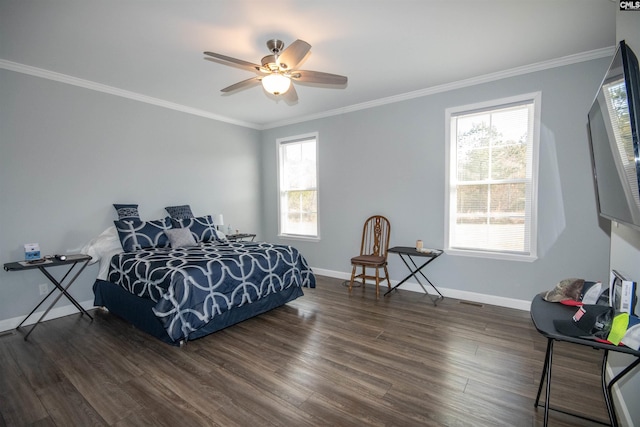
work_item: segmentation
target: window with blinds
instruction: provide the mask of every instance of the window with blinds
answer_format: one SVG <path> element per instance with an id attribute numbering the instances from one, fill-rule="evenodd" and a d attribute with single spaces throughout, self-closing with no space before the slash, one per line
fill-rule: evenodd
<path id="1" fill-rule="evenodd" d="M 624 186 L 628 186 L 625 192 L 628 204 L 633 205 L 640 206 L 640 195 L 636 165 L 636 161 L 631 126 L 629 126 L 629 105 L 626 92 L 624 79 L 621 78 L 613 82 L 603 84 L 603 91 L 608 112 L 612 127 L 611 130 L 614 136 L 619 156 L 614 156 L 614 160 L 618 169 L 624 171 L 625 179 L 620 180 Z"/>
<path id="2" fill-rule="evenodd" d="M 319 238 L 318 216 L 317 157 L 317 134 L 312 134 L 277 140 L 278 154 L 278 178 L 279 198 L 278 202 L 279 214 L 279 235 L 288 237 Z"/>
<path id="3" fill-rule="evenodd" d="M 462 254 L 512 259 L 531 260 L 536 259 L 536 187 L 539 123 L 537 112 L 540 102 L 540 93 L 526 95 L 480 104 L 448 109 L 445 114 L 449 125 L 448 146 L 447 203 L 445 243 L 448 251 Z"/>

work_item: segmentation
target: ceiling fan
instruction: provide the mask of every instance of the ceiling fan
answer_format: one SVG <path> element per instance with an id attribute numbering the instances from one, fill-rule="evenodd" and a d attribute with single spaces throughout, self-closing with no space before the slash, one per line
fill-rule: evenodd
<path id="1" fill-rule="evenodd" d="M 244 80 L 222 89 L 221 92 L 227 93 L 253 86 L 261 83 L 266 91 L 277 96 L 281 94 L 288 103 L 294 103 L 299 99 L 292 82 L 310 83 L 343 86 L 347 84 L 347 77 L 339 75 L 315 71 L 297 70 L 297 68 L 305 58 L 311 49 L 311 45 L 302 40 L 298 39 L 285 49 L 282 40 L 273 39 L 266 42 L 271 54 L 262 58 L 260 65 L 212 52 L 205 51 L 204 54 L 235 66 L 255 72 L 257 76 Z"/>

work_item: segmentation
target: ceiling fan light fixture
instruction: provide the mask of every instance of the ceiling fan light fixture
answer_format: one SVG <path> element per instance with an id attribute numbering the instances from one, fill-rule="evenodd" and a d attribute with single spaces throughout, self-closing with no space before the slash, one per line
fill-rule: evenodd
<path id="1" fill-rule="evenodd" d="M 283 94 L 288 91 L 291 84 L 290 78 L 278 73 L 274 73 L 269 75 L 262 78 L 262 84 L 264 89 L 268 92 L 274 95 L 278 95 Z"/>
<path id="2" fill-rule="evenodd" d="M 294 82 L 340 86 L 346 87 L 348 77 L 316 71 L 296 71 L 298 67 L 305 59 L 309 53 L 311 45 L 303 40 L 298 39 L 285 49 L 282 41 L 275 39 L 267 41 L 267 46 L 271 54 L 262 58 L 261 65 L 213 52 L 205 51 L 204 54 L 215 59 L 215 62 L 220 62 L 247 70 L 259 75 L 243 80 L 220 90 L 225 94 L 256 85 L 262 84 L 264 91 L 273 95 L 283 95 L 289 105 L 297 103 L 298 97 Z"/>

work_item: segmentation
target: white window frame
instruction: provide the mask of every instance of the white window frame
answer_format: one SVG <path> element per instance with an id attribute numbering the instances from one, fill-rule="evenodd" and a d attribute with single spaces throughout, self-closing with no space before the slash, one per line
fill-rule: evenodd
<path id="1" fill-rule="evenodd" d="M 540 140 L 540 126 L 541 92 L 536 92 L 473 104 L 445 109 L 445 136 L 446 140 L 445 159 L 446 178 L 445 183 L 445 252 L 452 255 L 457 255 L 497 259 L 533 262 L 537 259 L 538 197 L 538 164 Z M 529 230 L 528 234 L 530 239 L 528 252 L 515 252 L 452 247 L 451 236 L 455 218 L 457 199 L 456 187 L 457 183 L 457 144 L 452 138 L 456 138 L 453 117 L 475 112 L 496 110 L 516 104 L 533 102 L 533 122 L 529 124 L 529 128 L 533 133 L 531 144 L 531 162 L 527 180 L 531 194 L 526 216 L 526 226 Z"/>
<path id="2" fill-rule="evenodd" d="M 277 197 L 278 211 L 277 215 L 278 231 L 278 237 L 297 240 L 316 241 L 320 241 L 320 203 L 319 180 L 319 132 L 313 132 L 294 136 L 276 139 L 277 173 Z M 282 168 L 283 168 L 281 152 L 281 147 L 287 144 L 302 141 L 315 139 L 316 159 L 316 185 L 315 189 L 317 197 L 316 203 L 317 205 L 317 223 L 316 225 L 317 235 L 309 235 L 285 233 L 282 230 L 282 208 L 281 204 L 282 194 Z"/>

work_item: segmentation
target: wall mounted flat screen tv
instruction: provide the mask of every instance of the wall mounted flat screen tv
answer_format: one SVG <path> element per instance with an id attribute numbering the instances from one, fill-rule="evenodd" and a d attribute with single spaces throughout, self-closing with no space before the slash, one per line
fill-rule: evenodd
<path id="1" fill-rule="evenodd" d="M 588 129 L 599 216 L 619 222 L 640 230 L 640 159 L 639 155 L 640 95 L 640 74 L 637 57 L 626 43 L 622 40 L 617 48 L 615 55 L 588 114 Z"/>

